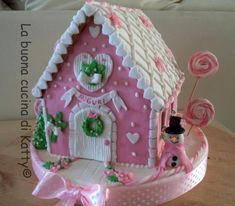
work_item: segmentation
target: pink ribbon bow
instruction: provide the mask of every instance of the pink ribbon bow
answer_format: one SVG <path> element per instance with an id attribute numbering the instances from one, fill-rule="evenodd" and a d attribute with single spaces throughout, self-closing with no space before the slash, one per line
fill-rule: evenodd
<path id="1" fill-rule="evenodd" d="M 49 172 L 47 172 L 44 176 L 39 182 L 32 194 L 42 199 L 50 199 L 57 198 L 62 199 L 54 206 L 73 206 L 80 203 L 84 206 L 104 206 L 105 204 L 105 197 L 103 188 L 100 185 L 96 184 L 83 188 L 79 186 L 69 182 L 59 175 L 55 173 Z"/>

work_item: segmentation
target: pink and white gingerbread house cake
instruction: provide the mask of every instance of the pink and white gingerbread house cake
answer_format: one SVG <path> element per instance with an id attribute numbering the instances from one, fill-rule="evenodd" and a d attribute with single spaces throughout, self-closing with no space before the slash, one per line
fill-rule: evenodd
<path id="1" fill-rule="evenodd" d="M 200 130 L 193 132 L 198 134 L 199 138 L 194 137 L 185 149 L 191 161 L 195 160 L 200 169 L 203 174 L 185 189 L 178 189 L 167 197 L 163 194 L 167 192 L 161 180 L 178 172 L 185 173 L 178 181 L 180 186 L 182 182 L 190 178 L 181 167 L 166 170 L 162 178 L 157 178 L 155 172 L 164 148 L 164 141 L 161 136 L 163 126 L 168 127 L 172 110 L 177 111 L 177 101 L 185 75 L 180 71 L 173 55 L 154 26 L 146 15 L 140 9 L 131 9 L 99 2 L 89 1 L 76 13 L 70 24 L 56 44 L 51 58 L 42 75 L 32 91 L 33 96 L 37 98 L 35 104 L 35 111 L 38 116 L 37 124 L 35 128 L 32 151 L 32 159 L 35 172 L 41 181 L 33 193 L 42 198 L 50 198 L 43 194 L 42 184 L 51 178 L 55 181 L 60 178 L 65 185 L 72 180 L 73 184 L 71 187 L 77 188 L 77 196 L 73 198 L 73 204 L 80 202 L 84 205 L 135 205 L 131 199 L 135 199 L 137 188 L 150 190 L 152 186 L 163 195 L 158 198 L 148 198 L 142 197 L 143 205 L 155 205 L 176 197 L 184 193 L 200 182 L 204 175 L 206 162 L 204 158 L 196 158 L 201 151 L 206 158 L 207 150 L 206 139 Z M 82 195 L 82 188 L 97 186 L 102 189 L 94 191 L 102 191 L 101 198 L 94 202 L 91 195 Z M 133 193 L 133 197 L 120 198 L 122 190 L 126 192 Z M 68 198 L 72 195 L 52 196 L 64 200 L 64 196 Z M 112 183 L 110 190 L 107 180 Z M 154 181 L 159 182 L 154 186 Z M 124 176 L 124 180 L 119 179 Z M 133 186 L 136 190 L 132 190 Z"/>

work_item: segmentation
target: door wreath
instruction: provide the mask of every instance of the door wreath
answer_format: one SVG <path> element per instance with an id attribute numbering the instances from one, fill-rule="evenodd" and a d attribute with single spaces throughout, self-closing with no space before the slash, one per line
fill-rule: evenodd
<path id="1" fill-rule="evenodd" d="M 104 123 L 103 121 L 98 114 L 94 113 L 89 113 L 87 117 L 84 120 L 82 124 L 82 127 L 83 131 L 87 136 L 92 137 L 97 137 L 103 133 L 104 129 Z"/>

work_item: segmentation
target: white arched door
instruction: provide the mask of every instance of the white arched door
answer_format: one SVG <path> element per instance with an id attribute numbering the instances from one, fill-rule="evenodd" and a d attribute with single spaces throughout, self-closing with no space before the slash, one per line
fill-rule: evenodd
<path id="1" fill-rule="evenodd" d="M 77 112 L 74 116 L 74 127 L 73 144 L 73 156 L 74 156 L 87 159 L 91 159 L 101 161 L 109 161 L 112 159 L 111 156 L 111 149 L 112 141 L 111 143 L 112 129 L 112 121 L 110 118 L 109 114 L 97 108 L 94 108 L 88 107 Z M 103 130 L 101 134 L 95 137 L 92 137 L 86 134 L 83 127 L 82 126 L 87 117 L 93 114 L 94 114 L 98 115 L 103 124 Z"/>

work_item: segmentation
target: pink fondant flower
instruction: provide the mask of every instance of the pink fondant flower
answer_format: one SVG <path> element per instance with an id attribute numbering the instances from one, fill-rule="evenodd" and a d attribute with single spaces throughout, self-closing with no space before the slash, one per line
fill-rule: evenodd
<path id="1" fill-rule="evenodd" d="M 98 114 L 93 112 L 89 112 L 88 115 L 89 118 L 97 118 L 99 115 Z"/>
<path id="2" fill-rule="evenodd" d="M 152 23 L 147 17 L 143 16 L 139 16 L 140 20 L 141 20 L 145 27 L 149 29 L 150 28 L 154 25 Z"/>
<path id="3" fill-rule="evenodd" d="M 107 14 L 107 18 L 111 21 L 111 23 L 114 27 L 119 28 L 122 26 L 122 23 L 120 19 L 116 13 L 114 12 L 109 12 L 111 13 Z"/>
<path id="4" fill-rule="evenodd" d="M 191 74 L 196 77 L 200 77 L 198 78 L 204 77 L 215 74 L 218 70 L 219 68 L 219 64 L 217 59 L 215 55 L 208 51 L 204 51 L 204 52 L 199 51 L 199 52 L 194 53 L 189 60 L 188 65 L 188 69 Z"/>
<path id="5" fill-rule="evenodd" d="M 119 182 L 120 182 L 125 185 L 126 185 L 132 182 L 133 180 L 133 174 L 131 172 L 123 171 L 117 171 L 117 173 L 116 171 L 117 175 Z"/>
<path id="6" fill-rule="evenodd" d="M 160 73 L 163 73 L 165 70 L 165 64 L 162 58 L 158 56 L 157 56 L 154 61 L 156 66 Z"/>
<path id="7" fill-rule="evenodd" d="M 215 112 L 214 107 L 210 101 L 206 99 L 202 99 L 198 98 L 200 99 L 194 99 L 189 102 L 187 107 L 186 112 L 183 117 L 185 121 L 189 124 L 194 126 L 201 127 L 208 125 L 214 118 Z"/>
<path id="8" fill-rule="evenodd" d="M 108 146 L 109 144 L 110 146 L 110 140 L 109 139 L 105 139 L 104 141 L 104 145 Z"/>
<path id="9" fill-rule="evenodd" d="M 106 176 L 110 176 L 115 175 L 115 174 L 114 170 L 110 169 L 109 170 L 105 170 L 104 173 Z"/>
<path id="10" fill-rule="evenodd" d="M 63 159 L 61 160 L 61 164 L 60 164 L 63 169 L 65 169 L 69 168 L 70 165 L 69 162 Z"/>
<path id="11" fill-rule="evenodd" d="M 85 1 L 89 4 L 95 1 L 93 0 L 87 0 Z"/>
<path id="12" fill-rule="evenodd" d="M 52 166 L 52 168 L 50 170 L 50 171 L 55 173 L 59 171 L 60 169 L 60 165 L 56 165 Z"/>

